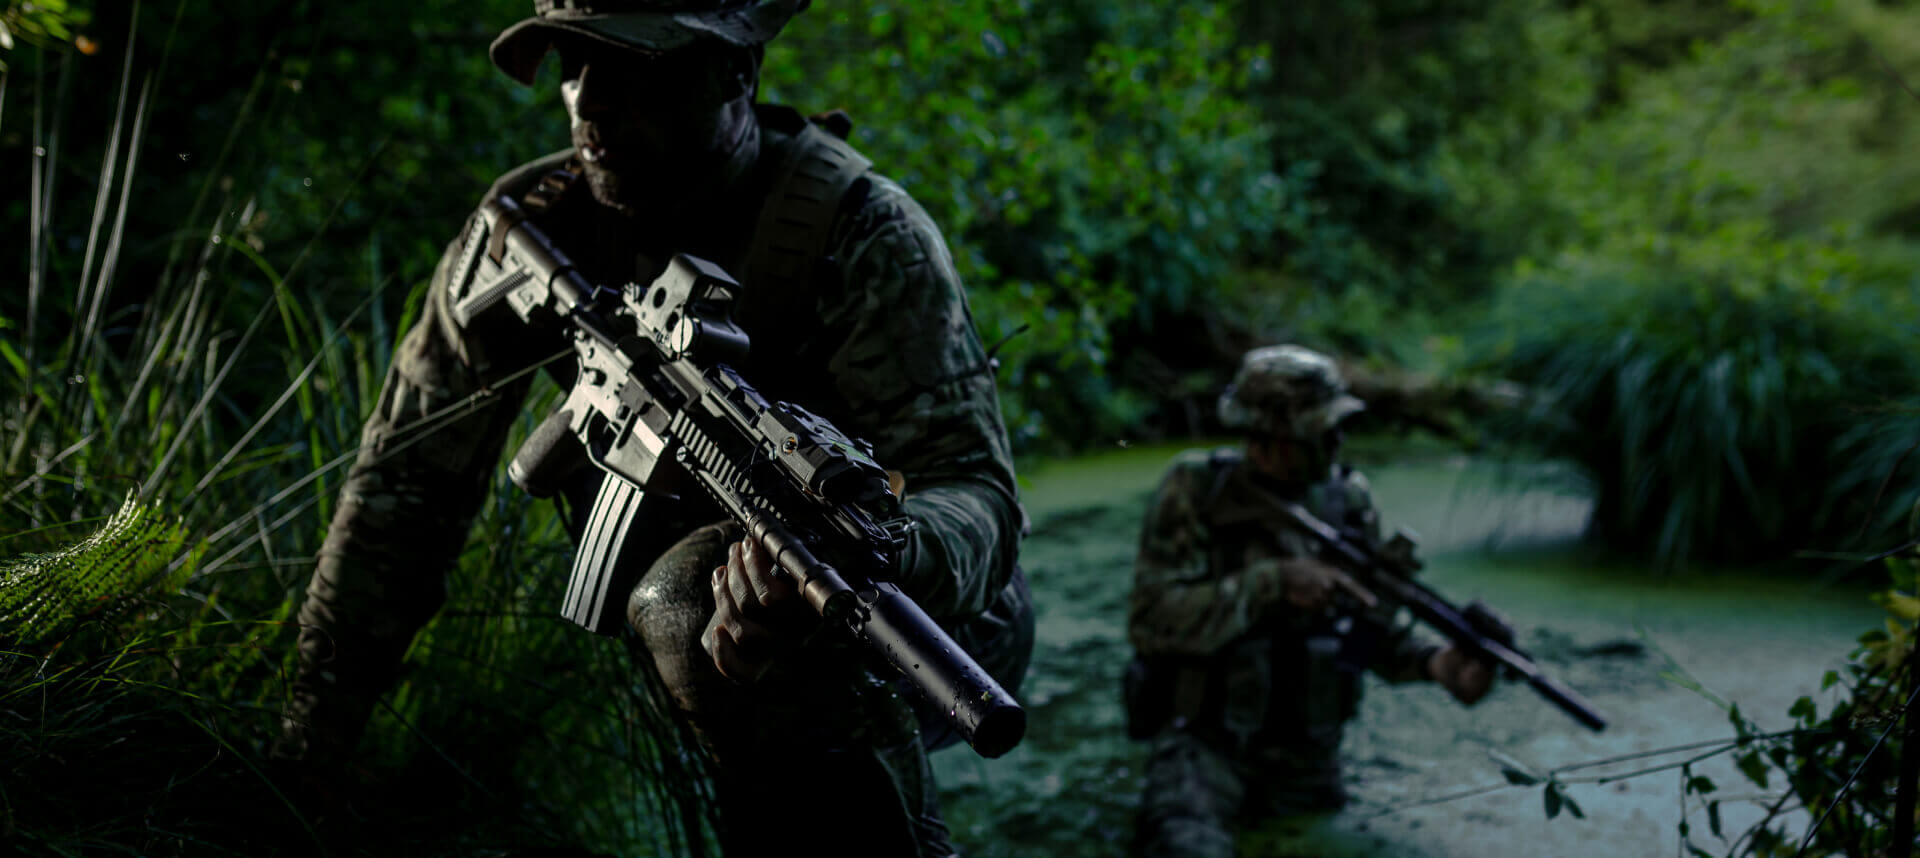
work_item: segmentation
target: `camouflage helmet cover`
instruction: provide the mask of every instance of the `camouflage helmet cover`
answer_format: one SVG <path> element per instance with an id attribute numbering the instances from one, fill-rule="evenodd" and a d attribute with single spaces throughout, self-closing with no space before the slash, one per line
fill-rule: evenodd
<path id="1" fill-rule="evenodd" d="M 793 16 L 811 4 L 808 0 L 588 0 L 535 0 L 535 16 L 514 24 L 493 41 L 489 52 L 494 64 L 522 83 L 531 84 L 541 61 L 560 37 L 582 37 L 649 55 L 663 54 L 702 40 L 743 47 L 765 45 Z"/>
<path id="2" fill-rule="evenodd" d="M 1365 408 L 1363 401 L 1349 394 L 1335 362 L 1323 354 L 1293 344 L 1257 348 L 1244 356 L 1232 383 L 1225 389 L 1218 402 L 1218 414 L 1224 426 L 1233 429 L 1280 433 L 1295 438 L 1315 438 Z"/>

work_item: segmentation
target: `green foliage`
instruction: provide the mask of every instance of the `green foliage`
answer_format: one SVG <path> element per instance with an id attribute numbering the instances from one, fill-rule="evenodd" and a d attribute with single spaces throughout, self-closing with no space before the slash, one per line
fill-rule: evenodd
<path id="1" fill-rule="evenodd" d="M 1920 685 L 1915 671 L 1916 621 L 1920 621 L 1920 599 L 1915 596 L 1920 561 L 1909 556 L 1886 561 L 1893 585 L 1873 598 L 1888 610 L 1885 627 L 1863 634 L 1845 669 L 1828 677 L 1843 687 L 1824 715 L 1812 697 L 1802 697 L 1788 710 L 1797 728 L 1788 741 L 1746 752 L 1738 759 L 1741 773 L 1756 786 L 1769 789 L 1769 774 L 1777 774 L 1787 791 L 1760 820 L 1733 842 L 1735 855 L 1744 841 L 1762 858 L 1782 858 L 1793 855 L 1842 855 L 1854 858 L 1892 854 L 1891 822 L 1901 761 L 1911 752 L 1899 727 L 1913 716 L 1915 691 Z M 1781 818 L 1789 796 L 1815 818 L 1812 827 Z M 1746 736 L 1754 729 L 1735 713 L 1735 722 Z"/>
<path id="2" fill-rule="evenodd" d="M 122 505 L 92 536 L 52 553 L 20 555 L 0 563 L 0 638 L 32 646 L 71 632 L 73 624 L 96 618 L 113 607 L 118 598 L 147 591 L 172 592 L 184 584 L 193 571 L 198 552 L 188 547 L 186 528 L 130 495 Z"/>
<path id="3" fill-rule="evenodd" d="M 402 323 L 441 247 L 493 175 L 561 137 L 507 134 L 536 100 L 489 69 L 483 50 L 496 25 L 471 22 L 471 3 L 408 6 L 409 18 L 329 4 L 146 10 L 133 29 L 99 33 L 115 58 L 29 53 L 14 70 L 28 107 L 0 115 L 0 147 L 23 174 L 0 209 L 0 229 L 24 239 L 23 289 L 0 296 L 0 567 L 8 571 L 3 635 L 18 651 L 0 665 L 0 780 L 37 786 L 31 798 L 8 794 L 7 842 L 36 855 L 117 849 L 146 854 L 272 854 L 309 848 L 315 833 L 263 757 L 285 703 L 293 650 L 292 613 L 322 542 L 341 467 L 350 461 Z M 551 514 L 502 480 L 477 525 L 482 539 L 460 562 L 449 610 L 416 640 L 416 665 L 372 723 L 353 774 L 340 784 L 365 822 L 344 828 L 337 854 L 454 854 L 575 842 L 618 851 L 682 851 L 702 841 L 701 819 L 679 811 L 701 788 L 619 646 L 579 632 L 556 617 L 567 541 Z M 224 44 L 225 63 L 181 61 L 185 45 Z M 526 13 L 518 1 L 490 11 L 501 24 Z M 308 80 L 365 80 L 368 86 L 307 86 Z"/>
<path id="4" fill-rule="evenodd" d="M 10 0 L 0 11 L 0 50 L 9 51 L 16 49 L 20 43 L 42 46 L 72 43 L 83 53 L 94 53 L 95 43 L 79 34 L 91 20 L 91 10 L 73 5 L 66 0 Z M 7 63 L 0 58 L 0 75 L 8 70 Z"/>
<path id="5" fill-rule="evenodd" d="M 1863 533 L 1886 537 L 1893 518 L 1883 513 L 1872 522 L 1860 483 L 1912 443 L 1911 436 L 1863 436 L 1855 425 L 1865 409 L 1920 384 L 1920 366 L 1911 361 L 1900 321 L 1913 308 L 1911 298 L 1854 283 L 1863 270 L 1855 257 L 1832 246 L 1729 231 L 1705 241 L 1651 240 L 1645 248 L 1618 248 L 1615 256 L 1566 255 L 1549 266 L 1522 268 L 1503 292 L 1502 320 L 1482 342 L 1490 366 L 1534 390 L 1537 405 L 1516 421 L 1517 436 L 1582 466 L 1596 496 L 1593 528 L 1613 545 L 1645 551 L 1667 565 L 1691 559 L 1757 560 L 1812 546 L 1844 547 Z M 1903 479 L 1891 500 L 1911 499 L 1914 483 Z M 1767 251 L 1744 255 L 1735 249 L 1757 246 Z"/>
<path id="6" fill-rule="evenodd" d="M 1497 305 L 1505 324 L 1488 326 L 1474 344 L 1482 368 L 1534 385 L 1544 400 L 1522 435 L 1582 464 L 1597 491 L 1595 531 L 1610 542 L 1673 564 L 1687 558 L 1742 561 L 1889 538 L 1920 486 L 1903 454 L 1920 437 L 1908 401 L 1920 378 L 1911 350 L 1915 287 L 1910 209 L 1920 197 L 1920 177 L 1907 154 L 1920 127 L 1920 102 L 1902 81 L 1920 69 L 1920 12 L 1854 0 L 1755 2 L 1718 10 L 1684 5 L 1634 14 L 1597 5 L 1565 13 L 1552 26 L 1586 34 L 1559 39 L 1601 75 L 1583 78 L 1548 65 L 1542 82 L 1566 81 L 1533 142 L 1505 162 L 1477 161 L 1463 148 L 1446 170 L 1472 191 L 1479 217 L 1518 259 L 1502 278 Z"/>
<path id="7" fill-rule="evenodd" d="M 1521 0 L 1490 4 L 1457 0 L 1394 0 L 1380 3 L 1234 4 L 1244 37 L 1265 46 L 1274 68 L 1251 96 L 1275 131 L 1272 158 L 1290 193 L 1266 261 L 1300 281 L 1298 289 L 1327 293 L 1364 292 L 1397 307 L 1458 300 L 1480 294 L 1496 263 L 1485 230 L 1463 203 L 1475 194 L 1446 171 L 1451 152 L 1467 147 L 1479 162 L 1502 160 L 1534 135 L 1547 93 L 1538 83 L 1552 70 L 1571 61 L 1562 55 L 1568 36 L 1552 27 L 1568 16 L 1554 4 Z"/>
<path id="8" fill-rule="evenodd" d="M 1240 98 L 1261 67 L 1260 52 L 1235 47 L 1232 21 L 1219 6 L 1091 3 L 1011 4 L 971 0 L 944 4 L 838 4 L 802 15 L 770 49 L 764 78 L 768 97 L 808 108 L 846 106 L 857 120 L 853 139 L 924 204 L 946 232 L 988 344 L 1014 337 L 1001 354 L 1003 403 L 1016 443 L 1072 444 L 1123 434 L 1140 410 L 1108 371 L 1109 342 L 1117 326 L 1141 324 L 1195 307 L 1228 275 L 1238 253 L 1273 227 L 1281 185 L 1268 171 L 1265 127 Z"/>

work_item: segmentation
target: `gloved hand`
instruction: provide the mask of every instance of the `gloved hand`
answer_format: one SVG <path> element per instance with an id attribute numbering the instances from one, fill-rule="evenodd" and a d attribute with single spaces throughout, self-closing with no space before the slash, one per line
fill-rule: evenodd
<path id="1" fill-rule="evenodd" d="M 1487 694 L 1494 680 L 1494 664 L 1482 657 L 1474 657 L 1458 646 L 1448 645 L 1438 650 L 1428 660 L 1428 671 L 1433 680 L 1443 686 L 1460 702 L 1467 705 L 1474 705 Z"/>

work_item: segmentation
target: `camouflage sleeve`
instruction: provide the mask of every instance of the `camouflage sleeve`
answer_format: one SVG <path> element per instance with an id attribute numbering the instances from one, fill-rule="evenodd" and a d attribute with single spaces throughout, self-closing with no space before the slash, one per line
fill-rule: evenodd
<path id="1" fill-rule="evenodd" d="M 1369 668 L 1388 683 L 1398 683 L 1428 679 L 1427 663 L 1432 654 L 1439 649 L 1439 644 L 1432 636 L 1422 633 L 1396 604 L 1383 604 L 1372 619 L 1388 627 L 1387 641 Z M 1381 518 L 1372 498 L 1368 481 L 1359 471 L 1349 471 L 1345 481 L 1346 505 L 1372 545 L 1379 546 L 1383 543 Z"/>
<path id="2" fill-rule="evenodd" d="M 974 328 L 967 297 L 940 231 L 921 207 L 893 182 L 873 176 L 871 190 L 833 255 L 842 265 L 845 293 L 823 312 L 823 329 L 846 332 L 832 344 L 825 360 L 840 414 L 846 414 L 851 431 L 873 442 L 877 462 L 906 476 L 905 509 L 918 525 L 901 557 L 901 586 L 935 618 L 976 614 L 986 609 L 1010 579 L 1017 556 L 1022 517 L 1016 499 L 1013 463 L 988 359 Z"/>
<path id="3" fill-rule="evenodd" d="M 405 648 L 445 600 L 445 576 L 464 542 L 528 383 L 524 380 L 493 389 L 491 395 L 474 397 L 491 379 L 473 368 L 481 363 L 478 344 L 454 326 L 447 311 L 447 277 L 458 243 L 443 258 L 431 282 L 423 314 L 399 343 L 373 413 L 366 420 L 357 459 L 345 482 L 299 614 L 298 667 L 287 716 L 286 735 L 275 752 L 292 757 L 337 758 L 355 745 L 378 696 L 392 684 Z"/>
<path id="4" fill-rule="evenodd" d="M 1212 575 L 1207 559 L 1211 549 L 1210 533 L 1201 511 L 1210 487 L 1212 471 L 1202 450 L 1182 454 L 1162 480 L 1149 507 L 1142 529 L 1129 612 L 1129 637 L 1137 652 L 1146 655 L 1211 655 L 1260 624 L 1265 608 L 1278 603 L 1281 588 L 1277 566 L 1257 565 Z"/>

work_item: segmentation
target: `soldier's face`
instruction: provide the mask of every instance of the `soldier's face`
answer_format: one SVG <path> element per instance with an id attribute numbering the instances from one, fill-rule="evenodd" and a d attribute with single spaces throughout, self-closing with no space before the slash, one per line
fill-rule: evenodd
<path id="1" fill-rule="evenodd" d="M 632 214 L 654 205 L 671 211 L 690 201 L 685 197 L 713 192 L 721 184 L 752 132 L 751 98 L 755 71 L 750 59 L 737 52 L 681 52 L 655 57 L 584 40 L 558 45 L 562 68 L 561 95 L 569 114 L 572 141 L 580 155 L 590 187 L 600 202 Z"/>
<path id="2" fill-rule="evenodd" d="M 1253 439 L 1248 448 L 1249 460 L 1254 466 L 1270 476 L 1283 481 L 1291 482 L 1321 479 L 1335 459 L 1344 438 L 1342 430 L 1337 427 L 1316 438 L 1301 438 L 1289 432 L 1277 432 L 1268 436 Z"/>

